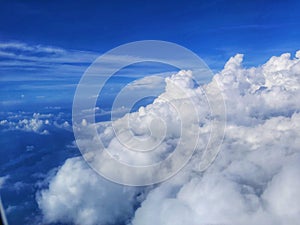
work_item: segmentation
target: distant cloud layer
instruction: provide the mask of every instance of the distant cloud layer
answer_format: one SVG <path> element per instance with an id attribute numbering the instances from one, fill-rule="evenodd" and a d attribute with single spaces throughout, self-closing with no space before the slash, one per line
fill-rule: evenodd
<path id="1" fill-rule="evenodd" d="M 232 225 L 297 225 L 300 220 L 300 118 L 300 51 L 298 51 L 292 60 L 290 54 L 284 54 L 279 57 L 273 57 L 262 66 L 246 69 L 242 67 L 243 55 L 238 54 L 227 62 L 223 70 L 214 77 L 219 84 L 225 99 L 227 111 L 227 126 L 221 152 L 209 169 L 201 173 L 197 171 L 200 159 L 200 155 L 194 155 L 189 164 L 179 173 L 171 179 L 150 190 L 124 187 L 105 180 L 96 174 L 79 158 L 68 159 L 51 180 L 48 189 L 40 191 L 37 195 L 37 200 L 44 217 L 45 223 L 60 222 L 89 225 L 117 223 L 121 221 L 134 225 L 174 225 L 178 224 L 201 225 L 221 224 Z M 193 85 L 188 85 L 191 73 L 182 72 L 166 79 L 167 85 L 166 92 L 171 91 L 168 85 L 176 80 L 178 86 L 182 82 L 182 88 L 194 90 Z M 101 134 L 107 138 L 107 146 L 116 147 L 109 132 Z M 142 109 L 137 113 L 146 114 L 160 108 L 150 106 L 151 110 Z M 172 111 L 166 110 L 163 115 L 169 111 L 170 121 L 174 120 Z M 202 86 L 205 91 L 211 84 Z M 136 128 L 143 128 L 142 121 Z M 207 129 L 204 123 L 203 129 Z M 136 207 L 141 206 L 135 211 Z"/>
<path id="2" fill-rule="evenodd" d="M 65 129 L 70 131 L 72 129 L 71 128 L 70 124 L 66 121 L 59 123 L 55 120 L 59 118 L 55 118 L 53 114 L 47 114 L 33 113 L 32 116 L 24 115 L 21 113 L 21 116 L 16 114 L 10 113 L 13 114 L 7 117 L 9 118 L 2 120 L 0 120 L 0 128 L 4 130 L 5 131 L 14 130 L 18 130 L 28 132 L 33 132 L 39 134 L 47 135 L 49 133 L 48 129 L 53 125 L 57 128 Z"/>

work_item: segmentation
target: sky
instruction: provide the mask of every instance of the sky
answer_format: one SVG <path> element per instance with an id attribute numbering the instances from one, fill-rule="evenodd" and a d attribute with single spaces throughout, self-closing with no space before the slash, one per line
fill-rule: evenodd
<path id="1" fill-rule="evenodd" d="M 89 65 L 98 57 L 109 50 L 125 43 L 143 40 L 162 40 L 176 43 L 189 49 L 201 57 L 214 73 L 220 71 L 228 59 L 238 53 L 245 54 L 243 64 L 247 67 L 261 65 L 267 61 L 271 55 L 279 55 L 285 52 L 295 53 L 298 49 L 300 38 L 300 17 L 298 10 L 300 4 L 297 0 L 281 1 L 165 1 L 43 1 L 14 1 L 0 1 L 0 70 L 2 107 L 16 106 L 20 100 L 32 99 L 41 100 L 47 99 L 53 102 L 58 101 L 70 104 L 80 78 Z M 141 73 L 158 73 L 171 71 L 165 68 L 150 70 L 148 65 L 147 69 L 139 70 L 132 68 L 124 72 L 123 76 L 130 76 Z M 55 93 L 61 93 L 58 97 Z M 120 78 L 118 82 L 123 82 Z"/>
<path id="2" fill-rule="evenodd" d="M 71 55 L 76 54 L 76 62 L 63 58 L 59 64 L 73 65 L 78 73 L 82 73 L 84 67 L 96 57 L 109 50 L 122 44 L 133 41 L 153 39 L 174 42 L 190 49 L 199 55 L 213 70 L 220 70 L 229 57 L 237 53 L 245 54 L 245 66 L 252 66 L 264 63 L 270 55 L 277 55 L 289 51 L 295 52 L 300 40 L 300 28 L 299 1 L 294 0 L 282 1 L 270 1 L 266 0 L 258 1 L 224 1 L 220 0 L 206 1 L 145 1 L 25 1 L 0 1 L 0 43 L 20 43 L 36 48 L 43 46 L 72 51 Z M 20 46 L 10 50 L 18 55 L 23 53 L 28 56 L 50 57 L 54 54 L 47 55 L 41 50 L 37 52 L 21 52 Z M 22 75 L 24 69 L 17 68 L 19 61 L 12 58 L 8 67 L 12 73 Z M 39 71 L 50 65 L 36 63 L 31 67 L 39 67 Z M 1 54 L 1 64 L 7 62 L 7 57 Z M 47 72 L 52 76 L 60 71 L 55 69 Z M 2 66 L 0 73 L 5 73 L 5 67 Z M 0 47 L 1 52 L 7 50 Z M 75 72 L 71 69 L 70 74 Z"/>

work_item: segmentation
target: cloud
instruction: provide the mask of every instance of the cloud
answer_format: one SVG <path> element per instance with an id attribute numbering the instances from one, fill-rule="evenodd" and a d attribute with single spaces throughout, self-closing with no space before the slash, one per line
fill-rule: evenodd
<path id="1" fill-rule="evenodd" d="M 52 46 L 35 45 L 31 45 L 26 43 L 20 42 L 0 42 L 0 58 L 2 58 L 0 64 L 2 72 L 3 71 L 9 72 L 2 79 L 10 80 L 19 79 L 14 76 L 10 76 L 13 71 L 15 76 L 19 70 L 31 72 L 27 77 L 28 79 L 32 79 L 32 72 L 33 72 L 38 72 L 39 76 L 45 73 L 47 74 L 55 72 L 55 77 L 57 74 L 64 75 L 74 75 L 82 74 L 89 64 L 99 56 L 99 54 L 94 52 L 75 50 L 70 50 Z M 22 79 L 26 80 L 24 77 Z"/>
<path id="2" fill-rule="evenodd" d="M 99 224 L 114 224 L 114 223 L 127 221 L 133 213 L 136 201 L 137 194 L 139 193 L 137 189 L 126 187 L 109 182 L 101 177 L 88 167 L 88 165 L 80 158 L 72 158 L 67 160 L 63 166 L 59 170 L 55 177 L 51 180 L 49 189 L 43 191 L 37 195 L 37 201 L 43 212 L 45 223 L 52 223 L 59 222 L 90 225 Z"/>
<path id="3" fill-rule="evenodd" d="M 292 127 L 300 122 L 300 115 L 296 114 L 291 118 L 274 118 L 270 121 L 256 127 L 247 128 L 239 126 L 231 127 L 225 138 L 223 149 L 215 162 L 204 174 L 190 175 L 191 180 L 178 186 L 178 181 L 175 182 L 171 180 L 152 191 L 136 212 L 133 224 L 143 225 L 152 224 L 193 224 L 197 225 L 218 224 L 244 225 L 257 224 L 297 224 L 299 220 L 299 205 L 295 202 L 299 202 L 299 178 L 295 171 L 299 171 L 299 151 L 298 147 L 299 141 L 299 126 Z M 189 166 L 192 167 L 192 163 L 198 163 L 195 158 Z M 154 217 L 157 212 L 161 216 Z M 298 140 L 293 144 L 294 137 Z M 195 172 L 192 168 L 186 169 Z M 291 207 L 287 207 L 290 202 Z"/>
<path id="4" fill-rule="evenodd" d="M 300 125 L 300 103 L 296 99 L 300 97 L 299 71 L 300 59 L 291 59 L 287 53 L 279 57 L 272 57 L 265 65 L 255 68 L 244 69 L 241 64 L 243 56 L 238 54 L 227 62 L 223 71 L 216 75 L 224 94 L 228 111 L 228 124 L 221 152 L 212 166 L 203 173 L 196 173 L 195 169 L 198 159 L 194 157 L 181 176 L 179 173 L 179 180 L 188 175 L 189 181 L 182 180 L 178 186 L 178 181 L 170 180 L 152 191 L 136 212 L 132 225 L 165 224 L 189 224 L 193 225 L 224 224 L 237 225 L 264 224 L 277 225 L 286 224 L 297 225 L 300 218 L 300 208 L 298 203 L 300 199 L 299 178 L 299 163 Z"/>
<path id="5" fill-rule="evenodd" d="M 279 223 L 284 224 L 295 224 L 299 221 L 300 205 L 299 206 L 300 195 L 299 188 L 300 190 L 300 176 L 299 172 L 300 170 L 299 159 L 292 161 L 281 170 L 271 181 L 268 185 L 262 197 L 268 204 L 267 207 L 270 212 L 278 218 Z M 280 194 L 280 197 L 277 195 Z"/>
<path id="6" fill-rule="evenodd" d="M 0 126 L 4 127 L 4 129 L 11 130 L 20 130 L 28 132 L 32 132 L 40 134 L 49 134 L 49 132 L 46 128 L 45 130 L 45 126 L 48 126 L 50 122 L 49 121 L 48 119 L 43 120 L 38 118 L 40 114 L 36 113 L 35 112 L 31 118 L 26 119 L 28 118 L 21 119 L 17 121 L 1 120 L 0 122 Z"/>
<path id="7" fill-rule="evenodd" d="M 45 135 L 49 134 L 49 129 L 54 126 L 54 127 L 71 131 L 71 125 L 66 121 L 61 122 L 60 119 L 61 121 L 60 115 L 55 116 L 52 114 L 46 114 L 34 113 L 30 116 L 25 114 L 19 113 L 18 114 L 12 113 L 12 115 L 8 116 L 7 119 L 1 120 L 0 121 L 0 127 L 2 127 L 4 131 L 7 130 L 19 130 L 27 132 L 33 132 L 38 134 Z"/>
<path id="8" fill-rule="evenodd" d="M 106 171 L 107 178 L 121 183 L 142 185 L 156 182 L 154 180 L 161 180 L 172 175 L 173 171 L 177 171 L 188 159 L 196 147 L 199 152 L 204 151 L 209 135 L 212 117 L 206 97 L 201 88 L 195 84 L 191 71 L 181 71 L 165 79 L 166 84 L 165 91 L 156 98 L 152 104 L 139 108 L 138 112 L 130 113 L 130 108 L 123 117 L 115 119 L 113 114 L 113 122 L 93 124 L 89 123 L 90 119 L 85 116 L 81 119 L 73 119 L 74 128 L 77 142 L 83 154 L 95 169 L 99 171 Z M 127 94 L 124 100 L 118 96 L 114 101 L 114 105 L 119 104 L 119 109 L 126 100 Z M 201 142 L 206 144 L 197 146 L 198 132 L 201 132 Z M 99 137 L 98 141 L 95 141 L 94 128 L 98 129 Z M 163 164 L 159 164 L 165 160 L 168 165 L 162 169 Z M 133 167 L 137 166 L 144 166 L 148 166 L 137 170 Z M 99 150 L 93 151 L 101 146 L 100 140 L 104 147 Z M 122 165 L 114 163 L 115 159 L 119 160 Z M 135 102 L 135 95 L 128 100 Z M 203 124 L 203 128 L 199 131 L 199 123 Z M 196 116 L 201 113 L 201 120 Z M 173 152 L 174 157 L 167 157 Z M 132 165 L 132 167 L 126 165 Z"/>
<path id="9" fill-rule="evenodd" d="M 129 84 L 128 87 L 131 89 L 136 89 L 143 88 L 152 89 L 160 87 L 163 85 L 165 85 L 164 80 L 164 78 L 160 76 L 156 75 L 151 75 L 153 76 L 147 76 L 141 79 L 135 81 Z"/>
<path id="10" fill-rule="evenodd" d="M 16 41 L 14 42 L 0 42 L 0 62 L 1 70 L 4 74 L 1 78 L 1 80 L 11 81 L 18 80 L 36 80 L 36 78 L 49 80 L 49 74 L 55 78 L 59 77 L 63 80 L 67 75 L 69 80 L 71 78 L 76 78 L 76 82 L 79 75 L 82 75 L 94 61 L 104 53 L 102 52 L 87 51 L 72 49 L 66 49 L 54 46 L 46 46 L 38 44 L 32 44 Z M 94 69 L 88 72 L 93 72 L 98 76 L 103 74 L 112 72 L 111 68 L 115 68 L 116 65 L 126 63 L 131 64 L 132 60 L 136 60 L 137 56 L 123 55 L 115 55 L 111 54 L 106 56 L 101 61 L 105 63 L 105 67 L 103 64 L 98 67 L 98 63 L 94 63 Z M 158 66 L 153 69 L 153 65 L 150 66 L 144 65 L 144 70 L 137 74 L 136 68 L 127 68 L 122 71 L 122 75 L 126 74 L 129 77 L 140 77 L 142 76 L 141 72 L 154 74 L 158 71 L 164 71 Z M 27 76 L 23 76 L 25 72 Z"/>
<path id="11" fill-rule="evenodd" d="M 38 198 L 38 204 L 42 211 L 46 222 L 60 222 L 80 224 L 101 224 L 118 223 L 120 220 L 124 222 L 132 216 L 135 208 L 144 198 L 148 188 L 127 188 L 103 179 L 88 167 L 84 163 L 81 158 L 74 158 L 68 160 L 61 168 L 53 180 L 50 181 L 49 189 L 42 191 Z M 165 92 L 161 95 L 151 104 L 145 107 L 141 107 L 138 112 L 131 113 L 115 121 L 114 127 L 117 131 L 118 137 L 113 134 L 113 127 L 106 122 L 101 122 L 96 125 L 101 137 L 109 152 L 123 161 L 133 164 L 150 164 L 160 160 L 173 150 L 180 135 L 180 120 L 177 113 L 173 105 L 184 103 L 186 108 L 190 105 L 188 96 L 193 97 L 199 96 L 200 90 L 196 88 L 192 80 L 192 75 L 190 71 L 182 71 L 167 78 Z M 81 129 L 84 129 L 86 137 L 77 141 L 83 145 L 88 149 L 92 147 L 89 138 L 89 134 L 91 131 L 91 126 L 85 118 L 80 123 Z M 130 154 L 126 154 L 122 151 L 125 150 L 124 145 L 130 148 L 149 148 L 156 144 L 161 144 L 157 151 L 149 154 L 148 156 L 141 152 L 134 151 Z M 128 118 L 133 133 L 138 136 L 138 139 L 128 137 L 127 126 Z M 118 169 L 104 162 L 104 163 L 97 166 L 103 166 L 107 169 L 113 172 Z M 192 122 L 193 117 L 187 112 L 181 118 Z M 166 130 L 160 120 L 173 125 Z M 191 122 L 184 125 L 192 132 Z M 132 178 L 135 174 L 128 173 L 125 175 Z M 124 139 L 122 144 L 118 143 L 118 138 Z M 138 145 L 143 140 L 144 146 Z M 183 143 L 190 141 L 184 138 Z M 198 100 L 200 108 L 203 104 Z M 155 136 L 149 135 L 151 130 Z M 114 212 L 121 212 L 115 216 Z M 166 135 L 160 133 L 166 131 Z M 178 85 L 182 90 L 178 90 Z M 161 140 L 162 135 L 165 139 Z M 144 80 L 140 82 L 145 84 Z M 90 111 L 84 111 L 85 114 Z M 176 162 L 172 163 L 177 166 Z M 168 99 L 173 102 L 171 104 Z"/>
<path id="12" fill-rule="evenodd" d="M 65 52 L 65 50 L 64 49 L 55 47 L 38 45 L 29 45 L 25 43 L 19 42 L 3 42 L 1 43 L 0 44 L 0 50 L 6 51 L 9 52 L 14 52 L 16 51 L 26 53 L 42 53 L 57 54 L 61 54 Z"/>
<path id="13" fill-rule="evenodd" d="M 297 225 L 300 218 L 300 188 L 299 175 L 300 156 L 299 152 L 300 140 L 300 62 L 298 50 L 295 58 L 291 59 L 289 54 L 273 57 L 262 66 L 244 69 L 242 65 L 243 55 L 239 54 L 229 59 L 223 70 L 215 75 L 213 81 L 200 87 L 206 92 L 213 92 L 216 82 L 220 85 L 227 109 L 227 125 L 221 152 L 211 166 L 204 172 L 198 171 L 202 156 L 201 151 L 194 154 L 187 166 L 171 179 L 156 186 L 151 186 L 144 190 L 133 188 L 126 188 L 107 181 L 93 173 L 79 157 L 67 160 L 50 183 L 48 189 L 43 190 L 37 199 L 46 222 L 62 222 L 89 225 L 124 222 L 134 225 L 186 224 L 195 225 L 223 224 L 228 225 L 280 225 L 284 224 Z M 141 107 L 138 112 L 130 113 L 115 121 L 116 134 L 109 123 L 100 123 L 96 125 L 100 136 L 107 150 L 119 159 L 129 163 L 147 163 L 162 159 L 173 150 L 180 135 L 178 131 L 178 115 L 166 99 L 171 100 L 180 106 L 185 106 L 187 99 L 195 99 L 197 110 L 202 119 L 196 123 L 191 116 L 191 108 L 185 107 L 181 118 L 189 122 L 185 125 L 191 128 L 196 124 L 201 132 L 200 143 L 204 145 L 209 137 L 209 123 L 207 102 L 203 101 L 201 89 L 193 83 L 193 75 L 188 71 L 182 71 L 167 78 L 165 90 L 154 102 L 146 107 Z M 168 126 L 166 130 L 157 125 L 154 134 L 165 133 L 158 152 L 146 156 L 138 153 L 124 154 L 124 147 L 117 141 L 116 132 L 123 139 L 122 143 L 131 148 L 143 148 L 153 146 L 158 139 L 148 139 L 148 145 L 139 146 L 139 137 L 149 137 L 149 129 L 154 118 L 161 118 Z M 90 124 L 85 120 L 86 136 L 79 140 L 86 149 L 90 149 L 93 135 L 90 130 Z M 187 147 L 193 133 L 186 132 L 183 140 Z M 121 172 L 102 161 L 101 165 L 112 171 Z M 127 136 L 128 120 L 133 136 Z M 210 104 L 219 104 L 218 99 L 214 99 Z M 141 203 L 140 207 L 134 212 L 135 207 Z M 180 90 L 184 90 L 185 95 L 180 94 Z M 137 174 L 127 174 L 132 177 Z"/>

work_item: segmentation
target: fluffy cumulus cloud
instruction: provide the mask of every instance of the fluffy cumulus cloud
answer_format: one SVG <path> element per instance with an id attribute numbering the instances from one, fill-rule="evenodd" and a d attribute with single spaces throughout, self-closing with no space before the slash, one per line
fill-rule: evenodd
<path id="1" fill-rule="evenodd" d="M 17 120 L 14 119 L 16 118 L 5 120 L 1 120 L 0 122 L 0 126 L 8 130 L 20 130 L 29 132 L 33 132 L 41 134 L 47 134 L 49 133 L 47 129 L 44 128 L 48 125 L 49 125 L 49 118 L 53 116 L 50 114 L 44 114 L 34 113 L 31 118 L 24 118 Z"/>
<path id="2" fill-rule="evenodd" d="M 226 102 L 228 122 L 221 152 L 216 160 L 208 170 L 203 173 L 189 174 L 190 180 L 178 186 L 178 182 L 169 181 L 151 192 L 136 212 L 132 224 L 137 225 L 160 224 L 195 224 L 199 225 L 214 224 L 228 224 L 232 225 L 249 224 L 286 224 L 295 225 L 299 223 L 300 213 L 299 197 L 300 193 L 299 177 L 300 167 L 299 149 L 300 139 L 300 104 L 297 100 L 300 96 L 300 58 L 290 59 L 290 54 L 284 54 L 279 57 L 272 57 L 265 65 L 256 68 L 244 69 L 241 64 L 243 56 L 239 54 L 227 61 L 224 70 L 215 76 L 221 87 Z M 192 171 L 198 160 L 194 158 L 186 170 Z"/>
<path id="3" fill-rule="evenodd" d="M 74 119 L 74 124 L 77 141 L 85 158 L 90 162 L 95 169 L 105 175 L 108 179 L 125 184 L 141 185 L 150 184 L 160 181 L 176 172 L 188 159 L 195 147 L 200 151 L 203 150 L 203 146 L 196 146 L 197 142 L 198 132 L 201 133 L 201 141 L 205 142 L 209 138 L 210 120 L 207 116 L 209 113 L 209 109 L 205 95 L 201 88 L 195 85 L 191 71 L 181 71 L 165 79 L 165 91 L 156 98 L 153 103 L 141 108 L 136 112 L 128 113 L 122 117 L 117 119 L 112 122 L 99 123 L 95 125 L 90 123 L 88 119 Z M 95 138 L 96 135 L 93 130 L 96 126 L 100 138 Z M 124 103 L 118 96 L 115 102 Z M 198 120 L 198 113 L 202 115 L 201 120 Z M 203 125 L 199 131 L 199 123 Z M 102 143 L 104 148 L 99 149 Z M 167 157 L 172 153 L 173 157 Z M 135 169 L 138 165 L 139 169 Z"/>
<path id="4" fill-rule="evenodd" d="M 63 166 L 59 170 L 55 177 L 52 179 L 48 190 L 45 190 L 37 194 L 37 200 L 40 207 L 44 213 L 44 222 L 46 223 L 59 222 L 90 225 L 99 224 L 114 224 L 114 223 L 127 221 L 133 214 L 136 202 L 141 194 L 138 189 L 121 186 L 103 179 L 96 173 L 80 158 L 72 158 L 67 160 Z"/>
<path id="5" fill-rule="evenodd" d="M 242 68 L 243 55 L 239 54 L 231 58 L 226 64 L 223 70 L 214 76 L 214 81 L 201 87 L 206 92 L 212 91 L 217 81 L 224 97 L 227 111 L 227 124 L 224 138 L 220 153 L 212 165 L 204 172 L 198 171 L 201 154 L 195 154 L 185 168 L 175 176 L 157 186 L 144 189 L 123 187 L 105 180 L 97 175 L 79 158 L 68 159 L 49 183 L 49 188 L 40 192 L 37 199 L 44 216 L 45 222 L 62 222 L 91 225 L 123 222 L 134 225 L 162 225 L 175 224 L 206 225 L 210 224 L 243 225 L 257 224 L 262 225 L 298 225 L 300 220 L 300 108 L 300 52 L 297 52 L 295 58 L 291 59 L 291 54 L 285 54 L 272 58 L 262 66 L 250 68 Z M 166 79 L 166 91 L 151 104 L 138 111 L 116 121 L 118 129 L 128 121 L 133 120 L 131 128 L 138 137 L 149 132 L 153 115 L 175 126 L 165 131 L 161 153 L 169 153 L 169 146 L 177 145 L 177 115 L 171 106 L 167 107 L 164 99 L 175 100 L 178 105 L 184 105 L 186 101 L 174 86 L 180 87 L 191 98 L 203 94 L 199 87 L 195 86 L 192 81 L 192 74 L 187 71 L 182 71 Z M 107 149 L 130 163 L 134 156 L 123 155 L 112 129 L 105 124 L 98 124 L 100 135 Z M 208 119 L 202 119 L 199 124 L 202 139 L 206 139 Z M 207 115 L 206 102 L 198 101 L 200 115 Z M 123 142 L 136 147 L 137 140 L 125 136 Z M 159 156 L 150 154 L 150 159 L 162 159 Z M 190 108 L 185 107 L 186 115 L 192 112 Z M 139 157 L 143 163 L 147 163 L 149 159 Z M 196 121 L 190 120 L 191 127 Z M 184 141 L 188 140 L 189 132 Z"/>
<path id="6" fill-rule="evenodd" d="M 38 134 L 45 135 L 49 134 L 49 130 L 48 129 L 52 126 L 56 127 L 57 128 L 65 129 L 70 131 L 72 129 L 71 128 L 70 124 L 66 121 L 62 122 L 57 122 L 56 120 L 60 117 L 56 116 L 56 117 L 52 114 L 48 114 L 34 113 L 30 116 L 26 115 L 16 115 L 12 113 L 7 113 L 9 114 L 13 114 L 7 117 L 7 119 L 1 120 L 0 121 L 0 129 L 1 127 L 4 131 L 11 130 L 18 130 L 28 132 L 33 132 Z"/>

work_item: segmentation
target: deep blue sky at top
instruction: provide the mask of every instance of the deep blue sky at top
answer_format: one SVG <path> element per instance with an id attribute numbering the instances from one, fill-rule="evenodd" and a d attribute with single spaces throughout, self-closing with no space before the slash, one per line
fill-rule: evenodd
<path id="1" fill-rule="evenodd" d="M 246 64 L 251 65 L 261 64 L 271 56 L 289 51 L 293 53 L 300 48 L 300 1 L 282 0 L 254 0 L 248 1 L 234 0 L 224 1 L 220 0 L 202 1 L 151 1 L 147 0 L 131 1 L 18 1 L 0 1 L 0 42 L 17 41 L 33 45 L 37 44 L 55 46 L 63 48 L 97 52 L 102 53 L 121 44 L 133 41 L 148 39 L 156 39 L 174 42 L 182 45 L 192 50 L 204 58 L 211 67 L 221 68 L 224 62 L 231 56 L 237 53 L 244 53 Z"/>

